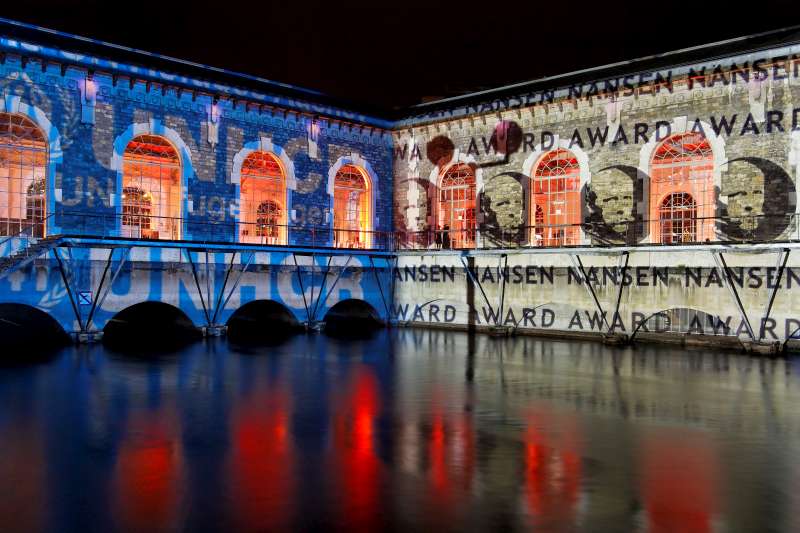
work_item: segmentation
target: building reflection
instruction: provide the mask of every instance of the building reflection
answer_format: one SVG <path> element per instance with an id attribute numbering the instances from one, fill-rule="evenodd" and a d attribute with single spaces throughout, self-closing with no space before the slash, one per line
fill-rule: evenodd
<path id="1" fill-rule="evenodd" d="M 708 435 L 700 431 L 670 429 L 649 430 L 640 441 L 640 489 L 643 502 L 647 530 L 656 533 L 680 531 L 687 533 L 704 533 L 714 530 L 714 519 L 719 510 L 718 496 L 720 489 L 717 471 L 718 455 L 720 451 Z"/>
<path id="2" fill-rule="evenodd" d="M 115 474 L 115 490 L 118 519 L 124 530 L 137 531 L 171 529 L 178 518 L 179 490 L 182 483 L 181 469 L 182 463 L 180 440 L 175 433 L 177 426 L 173 413 L 143 411 L 130 416 L 127 427 L 127 435 L 120 446 Z"/>
<path id="3" fill-rule="evenodd" d="M 341 522 L 356 530 L 376 530 L 381 516 L 381 464 L 377 454 L 375 430 L 376 421 L 381 409 L 381 404 L 378 380 L 371 367 L 360 365 L 352 370 L 343 391 L 333 393 L 332 430 L 330 456 L 334 485 L 332 493 L 336 507 L 335 512 Z"/>
<path id="4" fill-rule="evenodd" d="M 576 524 L 581 486 L 582 467 L 579 446 L 578 426 L 574 416 L 567 415 L 559 417 L 540 411 L 528 415 L 527 419 L 528 423 L 523 436 L 525 473 L 524 480 L 524 498 L 526 510 L 534 527 L 552 528 L 554 524 L 561 528 L 569 529 Z"/>
<path id="5" fill-rule="evenodd" d="M 234 510 L 234 521 L 238 529 L 256 531 L 284 529 L 289 528 L 292 515 L 292 506 L 295 496 L 294 456 L 290 432 L 290 398 L 286 389 L 280 386 L 272 387 L 264 389 L 259 388 L 242 398 L 233 416 L 231 427 L 230 473 L 232 490 L 231 499 Z"/>

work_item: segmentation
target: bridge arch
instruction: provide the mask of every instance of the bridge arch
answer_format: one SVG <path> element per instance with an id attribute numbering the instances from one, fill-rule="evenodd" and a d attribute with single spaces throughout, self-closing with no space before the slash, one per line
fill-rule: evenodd
<path id="1" fill-rule="evenodd" d="M 201 333 L 186 313 L 177 307 L 166 303 L 155 301 L 146 301 L 134 304 L 119 311 L 108 321 L 103 329 L 103 339 L 105 344 L 113 348 L 123 351 L 134 351 L 145 350 L 149 352 L 169 351 L 184 345 L 201 337 Z"/>
<path id="2" fill-rule="evenodd" d="M 379 328 L 383 325 L 379 312 L 369 303 L 363 300 L 350 298 L 340 301 L 331 307 L 327 312 L 324 319 L 325 323 L 325 331 L 329 333 L 337 333 L 356 334 L 367 333 Z"/>
<path id="3" fill-rule="evenodd" d="M 236 310 L 227 321 L 228 337 L 235 342 L 268 342 L 274 340 L 280 340 L 301 329 L 301 325 L 291 310 L 284 305 L 274 300 L 254 300 L 243 305 Z"/>
<path id="4" fill-rule="evenodd" d="M 52 349 L 68 345 L 70 341 L 70 336 L 61 324 L 49 314 L 30 305 L 19 303 L 0 303 L 0 339 L 2 339 L 2 348 L 3 357 L 0 357 L 0 364 L 6 362 L 8 357 L 15 360 L 22 360 L 22 353 L 34 353 L 38 350 Z"/>

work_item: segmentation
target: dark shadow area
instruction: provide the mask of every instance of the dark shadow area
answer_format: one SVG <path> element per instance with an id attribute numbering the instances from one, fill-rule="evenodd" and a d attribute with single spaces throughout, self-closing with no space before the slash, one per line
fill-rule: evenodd
<path id="1" fill-rule="evenodd" d="M 330 336 L 343 339 L 352 338 L 357 339 L 370 337 L 383 326 L 378 313 L 372 306 L 363 300 L 348 299 L 335 304 L 328 312 L 325 317 L 325 333 Z"/>
<path id="2" fill-rule="evenodd" d="M 159 355 L 174 351 L 190 343 L 201 339 L 202 335 L 183 311 L 171 305 L 159 302 L 143 302 L 124 309 L 112 318 L 104 328 L 103 344 L 108 348 L 121 353 L 146 356 Z"/>
<path id="3" fill-rule="evenodd" d="M 244 305 L 235 312 L 227 322 L 228 329 L 227 333 L 228 339 L 232 344 L 244 346 L 253 345 L 275 345 L 280 344 L 293 335 L 303 330 L 302 326 L 288 309 L 280 303 L 270 300 L 257 300 Z"/>
<path id="4" fill-rule="evenodd" d="M 56 320 L 43 311 L 27 305 L 10 303 L 0 305 L 0 341 L 3 347 L 0 351 L 0 366 L 15 366 L 47 361 L 53 357 L 58 350 L 70 344 L 71 340 L 69 336 Z"/>

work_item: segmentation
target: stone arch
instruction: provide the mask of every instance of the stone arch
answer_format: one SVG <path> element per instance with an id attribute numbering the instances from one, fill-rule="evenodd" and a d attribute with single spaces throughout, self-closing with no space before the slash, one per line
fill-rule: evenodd
<path id="1" fill-rule="evenodd" d="M 179 154 L 181 167 L 181 217 L 182 221 L 180 234 L 182 239 L 190 240 L 191 236 L 187 231 L 186 219 L 192 208 L 188 200 L 188 185 L 190 180 L 194 175 L 194 169 L 191 155 L 191 151 L 178 132 L 166 126 L 159 119 L 150 119 L 149 123 L 135 123 L 131 125 L 114 140 L 111 162 L 111 169 L 116 172 L 115 196 L 112 203 L 115 207 L 116 215 L 116 233 L 120 234 L 121 228 L 122 202 L 121 198 L 123 186 L 123 163 L 125 150 L 132 139 L 141 135 L 150 135 L 163 137 L 169 141 Z"/>
<path id="2" fill-rule="evenodd" d="M 530 181 L 538 163 L 545 154 L 553 150 L 562 149 L 570 151 L 576 157 L 579 167 L 579 189 L 583 197 L 587 185 L 591 179 L 591 174 L 588 154 L 578 145 L 570 147 L 570 141 L 554 134 L 554 139 L 552 145 L 546 148 L 541 143 L 537 144 L 527 158 L 524 160 L 522 170 L 526 182 Z M 526 213 L 530 213 L 531 197 L 531 190 L 528 184 L 526 190 L 525 207 Z M 585 198 L 581 198 L 581 223 L 586 217 Z M 580 229 L 580 244 L 586 244 L 588 241 L 583 226 Z M 528 219 L 527 226 L 533 226 L 533 221 Z"/>
<path id="3" fill-rule="evenodd" d="M 669 124 L 669 130 L 664 136 L 659 136 L 654 133 L 642 147 L 640 151 L 638 169 L 640 176 L 648 176 L 643 182 L 642 199 L 637 206 L 637 212 L 650 214 L 650 176 L 652 159 L 656 148 L 664 141 L 673 135 L 687 133 L 691 133 L 697 123 L 701 126 L 703 134 L 708 141 L 712 151 L 713 163 L 713 186 L 717 191 L 721 191 L 721 173 L 727 170 L 727 159 L 724 138 L 716 134 L 712 126 L 708 123 L 699 119 L 690 123 L 685 116 L 682 117 L 674 117 Z M 643 242 L 652 242 L 653 236 L 649 231 Z M 720 201 L 725 200 L 720 197 Z"/>
<path id="4" fill-rule="evenodd" d="M 327 310 L 324 319 L 326 332 L 333 333 L 340 333 L 362 335 L 382 326 L 383 322 L 378 311 L 369 303 L 359 299 L 349 298 L 338 302 Z"/>
<path id="5" fill-rule="evenodd" d="M 327 223 L 332 231 L 334 223 L 333 208 L 334 210 L 334 191 L 336 175 L 343 166 L 350 165 L 357 167 L 363 170 L 369 183 L 368 183 L 370 198 L 369 197 L 370 213 L 371 218 L 370 223 L 371 231 L 376 231 L 379 221 L 376 213 L 376 208 L 380 186 L 379 177 L 375 172 L 369 162 L 358 153 L 352 152 L 350 155 L 339 157 L 329 169 L 328 173 L 327 190 L 329 201 L 329 213 Z"/>
<path id="6" fill-rule="evenodd" d="M 105 343 L 119 349 L 137 351 L 141 349 L 146 353 L 172 349 L 201 337 L 200 331 L 189 316 L 181 309 L 173 305 L 158 301 L 148 300 L 128 306 L 116 313 L 105 325 L 103 329 Z M 158 344 L 150 343 L 154 339 Z"/>
<path id="7" fill-rule="evenodd" d="M 234 198 L 236 199 L 237 209 L 235 220 L 234 238 L 238 240 L 241 214 L 240 210 L 241 192 L 241 174 L 244 161 L 254 152 L 260 151 L 269 153 L 275 156 L 281 164 L 283 170 L 286 190 L 284 199 L 287 225 L 293 220 L 292 200 L 294 191 L 296 191 L 297 183 L 294 164 L 289 155 L 282 146 L 274 144 L 270 138 L 262 137 L 256 141 L 247 142 L 234 156 L 231 177 L 231 182 L 234 186 Z M 290 243 L 290 236 L 287 231 L 286 244 Z"/>
<path id="8" fill-rule="evenodd" d="M 47 214 L 55 213 L 56 202 L 60 203 L 62 198 L 62 188 L 56 186 L 56 178 L 60 172 L 63 161 L 63 151 L 61 145 L 61 136 L 57 129 L 51 122 L 43 110 L 35 106 L 23 102 L 19 96 L 9 94 L 4 97 L 0 98 L 0 112 L 23 115 L 31 120 L 40 128 L 46 139 L 48 148 L 47 153 L 46 183 L 47 189 Z M 47 218 L 46 235 L 57 234 L 61 232 L 55 216 Z"/>
<path id="9" fill-rule="evenodd" d="M 302 327 L 294 314 L 287 306 L 275 300 L 253 300 L 239 307 L 230 317 L 227 321 L 228 335 L 232 340 L 255 341 L 265 341 L 283 338 L 296 331 Z"/>
<path id="10" fill-rule="evenodd" d="M 67 345 L 70 341 L 70 337 L 63 324 L 49 313 L 28 304 L 10 302 L 12 303 L 0 303 L 0 336 L 5 354 L 15 356 L 15 351 L 30 353 L 30 348 L 54 348 Z M 0 360 L 0 365 L 4 361 Z"/>

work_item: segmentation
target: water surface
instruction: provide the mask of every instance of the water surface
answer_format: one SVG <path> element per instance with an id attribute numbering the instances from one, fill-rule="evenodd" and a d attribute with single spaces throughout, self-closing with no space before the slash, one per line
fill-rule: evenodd
<path id="1" fill-rule="evenodd" d="M 400 329 L 361 340 L 332 339 L 322 335 L 298 335 L 277 346 L 242 350 L 221 339 L 199 342 L 174 354 L 142 361 L 98 346 L 67 348 L 45 363 L 0 367 L 0 528 L 4 531 L 162 531 L 326 529 L 388 530 L 685 531 L 799 531 L 800 477 L 800 373 L 789 361 L 663 348 L 619 349 L 593 344 L 524 338 L 494 339 L 451 332 Z"/>

